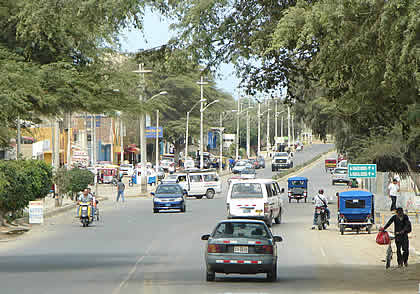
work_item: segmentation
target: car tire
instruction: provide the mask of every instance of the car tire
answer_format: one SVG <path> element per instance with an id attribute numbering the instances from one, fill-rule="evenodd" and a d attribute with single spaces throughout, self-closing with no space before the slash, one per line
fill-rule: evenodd
<path id="1" fill-rule="evenodd" d="M 211 282 L 215 280 L 215 272 L 206 271 L 206 281 Z"/>
<path id="2" fill-rule="evenodd" d="M 371 234 L 372 225 L 368 225 L 366 231 L 367 229 L 368 234 Z"/>
<path id="3" fill-rule="evenodd" d="M 159 210 L 157 209 L 153 209 L 153 213 L 159 213 Z"/>
<path id="4" fill-rule="evenodd" d="M 278 216 L 275 218 L 275 223 L 277 224 L 281 224 L 282 218 L 281 214 L 281 210 L 280 208 Z"/>
<path id="5" fill-rule="evenodd" d="M 340 225 L 340 232 L 342 236 L 344 233 L 344 225 Z"/>
<path id="6" fill-rule="evenodd" d="M 335 185 L 335 181 L 332 181 L 332 185 L 334 186 Z"/>
<path id="7" fill-rule="evenodd" d="M 211 189 L 208 189 L 206 192 L 206 198 L 209 199 L 213 199 L 215 195 L 215 191 Z"/>
<path id="8" fill-rule="evenodd" d="M 271 282 L 275 282 L 277 279 L 277 265 L 274 265 L 271 271 L 267 273 L 267 280 Z"/>
<path id="9" fill-rule="evenodd" d="M 275 170 L 272 166 L 272 172 L 276 171 Z"/>
<path id="10" fill-rule="evenodd" d="M 307 201 L 307 197 L 305 197 L 304 200 L 305 204 Z"/>
<path id="11" fill-rule="evenodd" d="M 272 226 L 272 217 L 271 214 L 269 218 L 266 222 L 267 226 L 271 228 Z"/>
<path id="12" fill-rule="evenodd" d="M 185 213 L 186 211 L 186 206 L 185 203 L 181 209 L 181 212 Z"/>
<path id="13" fill-rule="evenodd" d="M 291 203 L 291 198 L 289 198 L 289 203 Z"/>

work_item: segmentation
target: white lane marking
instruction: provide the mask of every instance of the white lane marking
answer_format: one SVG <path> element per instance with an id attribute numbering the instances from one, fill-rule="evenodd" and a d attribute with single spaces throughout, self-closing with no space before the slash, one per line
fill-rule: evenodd
<path id="1" fill-rule="evenodd" d="M 112 293 L 112 294 L 116 294 L 120 293 L 121 290 L 130 279 L 137 269 L 137 267 L 150 252 L 152 248 L 152 243 L 147 249 L 144 255 L 138 257 L 135 264 L 134 265 L 130 271 L 127 276 Z"/>
<path id="2" fill-rule="evenodd" d="M 326 256 L 325 252 L 322 247 L 320 247 L 321 255 L 322 253 L 323 257 L 327 257 Z"/>

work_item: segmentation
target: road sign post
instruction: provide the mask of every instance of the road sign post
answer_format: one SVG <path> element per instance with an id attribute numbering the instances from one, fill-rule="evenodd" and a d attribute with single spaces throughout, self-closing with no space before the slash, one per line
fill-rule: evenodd
<path id="1" fill-rule="evenodd" d="M 377 167 L 376 164 L 349 164 L 348 167 L 348 174 L 349 178 L 376 178 Z"/>

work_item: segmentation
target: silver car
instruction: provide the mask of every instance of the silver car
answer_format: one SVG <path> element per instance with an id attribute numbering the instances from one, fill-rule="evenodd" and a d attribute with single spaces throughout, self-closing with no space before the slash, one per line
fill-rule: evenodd
<path id="1" fill-rule="evenodd" d="M 334 185 L 337 183 L 342 183 L 349 184 L 351 181 L 349 177 L 348 176 L 348 169 L 346 168 L 335 168 L 332 173 L 332 185 Z"/>
<path id="2" fill-rule="evenodd" d="M 268 281 L 275 281 L 277 278 L 277 250 L 276 243 L 282 241 L 281 236 L 273 236 L 266 224 L 262 221 L 254 220 L 226 220 L 218 223 L 212 234 L 202 235 L 201 240 L 207 240 L 207 245 L 205 250 L 206 272 L 206 281 L 215 281 L 215 273 L 223 273 L 228 274 L 232 273 L 243 274 L 251 274 L 266 273 Z"/>

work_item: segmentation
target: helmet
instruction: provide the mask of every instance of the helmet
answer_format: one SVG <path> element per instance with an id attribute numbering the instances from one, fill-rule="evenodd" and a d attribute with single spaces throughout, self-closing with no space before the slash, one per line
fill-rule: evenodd
<path id="1" fill-rule="evenodd" d="M 324 190 L 322 189 L 321 189 L 317 192 L 320 194 L 324 194 Z"/>

